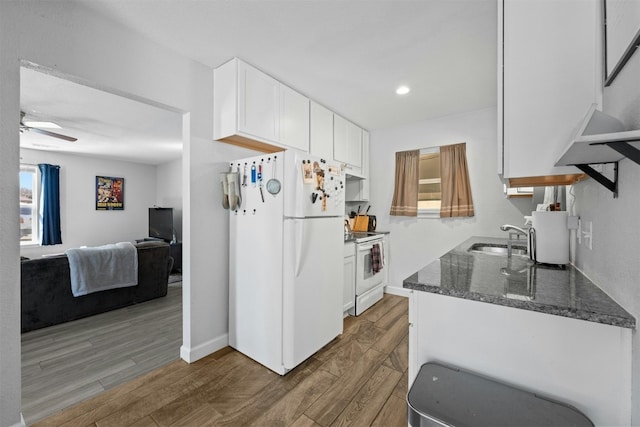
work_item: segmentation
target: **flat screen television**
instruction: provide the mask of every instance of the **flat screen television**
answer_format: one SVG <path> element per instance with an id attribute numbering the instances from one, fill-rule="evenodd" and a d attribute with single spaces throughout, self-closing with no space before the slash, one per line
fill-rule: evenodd
<path id="1" fill-rule="evenodd" d="M 173 217 L 173 208 L 151 207 L 153 208 L 149 208 L 149 237 L 161 239 L 167 242 L 171 242 L 174 238 Z"/>

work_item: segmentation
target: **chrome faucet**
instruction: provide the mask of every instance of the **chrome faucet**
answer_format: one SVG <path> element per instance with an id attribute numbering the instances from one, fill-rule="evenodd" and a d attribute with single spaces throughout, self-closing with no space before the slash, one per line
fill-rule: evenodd
<path id="1" fill-rule="evenodd" d="M 507 253 L 508 257 L 512 257 L 512 243 L 517 242 L 515 243 L 520 243 L 520 236 L 526 236 L 527 240 L 527 250 L 529 253 L 530 258 L 531 256 L 531 229 L 525 229 L 509 224 L 505 224 L 499 227 L 503 231 L 509 231 L 509 237 L 507 241 Z"/>
<path id="2" fill-rule="evenodd" d="M 528 230 L 525 230 L 522 228 L 507 224 L 505 224 L 499 227 L 503 231 L 515 230 L 519 233 L 511 233 L 509 234 L 514 234 L 529 235 Z"/>

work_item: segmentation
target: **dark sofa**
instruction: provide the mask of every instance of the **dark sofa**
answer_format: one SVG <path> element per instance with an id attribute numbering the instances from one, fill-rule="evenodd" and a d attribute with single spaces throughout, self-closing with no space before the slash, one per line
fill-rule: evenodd
<path id="1" fill-rule="evenodd" d="M 107 290 L 74 297 L 71 290 L 69 262 L 66 255 L 61 255 L 31 259 L 22 259 L 21 264 L 21 331 L 26 332 L 74 320 L 157 298 L 166 296 L 168 288 L 168 278 L 173 262 L 169 252 L 169 244 L 162 242 L 142 242 L 136 244 L 138 259 L 138 284 L 134 286 Z"/>

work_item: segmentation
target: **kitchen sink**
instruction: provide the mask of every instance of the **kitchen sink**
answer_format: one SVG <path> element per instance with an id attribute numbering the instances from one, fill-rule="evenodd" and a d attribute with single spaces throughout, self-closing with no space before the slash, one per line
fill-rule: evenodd
<path id="1" fill-rule="evenodd" d="M 508 256 L 508 248 L 506 244 L 479 243 L 475 243 L 467 250 L 470 252 L 483 253 L 493 255 Z M 512 256 L 521 256 L 525 257 L 528 256 L 527 250 L 525 246 L 516 245 L 512 245 L 512 251 L 511 249 Z"/>

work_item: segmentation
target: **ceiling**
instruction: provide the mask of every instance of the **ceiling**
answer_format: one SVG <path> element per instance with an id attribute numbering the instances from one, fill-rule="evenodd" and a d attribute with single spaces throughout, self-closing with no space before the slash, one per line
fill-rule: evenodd
<path id="1" fill-rule="evenodd" d="M 29 131 L 21 133 L 20 144 L 22 148 L 69 153 L 156 165 L 178 158 L 182 155 L 182 115 L 63 79 L 46 73 L 23 67 L 21 71 L 21 109 L 25 113 L 24 121 L 49 121 L 59 125 L 62 129 L 44 129 L 52 132 L 78 138 L 75 143 Z"/>
<path id="2" fill-rule="evenodd" d="M 181 54 L 214 68 L 236 55 L 300 92 L 369 130 L 382 129 L 496 105 L 496 60 L 497 8 L 495 0 L 159 0 L 68 0 L 80 8 L 86 8 Z M 64 107 L 69 109 L 69 123 L 77 129 L 118 140 L 118 129 L 127 129 L 139 123 L 128 114 L 119 118 L 97 113 L 92 117 L 83 116 L 96 103 L 88 100 L 82 108 L 72 108 L 68 95 L 63 106 L 55 91 L 31 92 L 33 106 L 40 103 L 43 116 L 49 115 L 49 107 L 58 106 L 59 121 L 64 120 Z M 395 95 L 395 89 L 401 84 L 409 86 L 412 91 L 406 96 Z M 96 90 L 78 91 L 78 96 L 100 96 Z M 134 138 L 120 143 L 122 147 L 136 145 Z M 160 130 L 154 126 L 148 126 L 150 131 Z"/>

